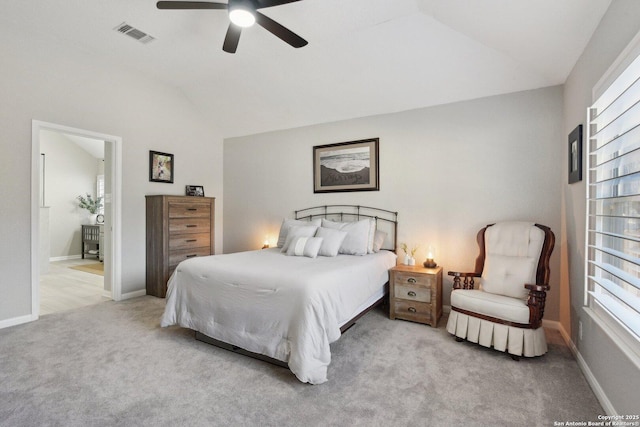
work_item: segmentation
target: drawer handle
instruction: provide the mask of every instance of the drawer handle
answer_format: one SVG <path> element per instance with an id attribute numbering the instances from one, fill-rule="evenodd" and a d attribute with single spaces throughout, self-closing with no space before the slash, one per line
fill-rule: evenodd
<path id="1" fill-rule="evenodd" d="M 197 208 L 187 208 L 188 211 L 197 211 Z"/>
<path id="2" fill-rule="evenodd" d="M 186 258 L 190 258 L 195 257 L 198 255 L 196 254 L 189 254 L 191 255 L 186 255 Z"/>
<path id="3" fill-rule="evenodd" d="M 195 242 L 198 240 L 196 239 L 188 239 L 184 241 L 188 242 Z"/>
<path id="4" fill-rule="evenodd" d="M 197 225 L 193 224 L 187 224 L 186 227 L 189 228 L 197 227 Z"/>
<path id="5" fill-rule="evenodd" d="M 416 295 L 417 294 L 413 291 L 409 291 L 408 294 L 408 296 L 415 297 Z"/>
<path id="6" fill-rule="evenodd" d="M 416 309 L 413 307 L 409 307 L 408 310 L 409 312 L 414 313 L 416 312 Z"/>
<path id="7" fill-rule="evenodd" d="M 414 278 L 412 277 L 407 280 L 410 283 L 415 283 L 418 281 Z"/>

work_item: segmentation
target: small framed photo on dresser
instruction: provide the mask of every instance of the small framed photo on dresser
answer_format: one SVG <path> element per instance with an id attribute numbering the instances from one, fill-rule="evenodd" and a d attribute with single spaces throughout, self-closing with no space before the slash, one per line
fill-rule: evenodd
<path id="1" fill-rule="evenodd" d="M 204 190 L 203 186 L 190 185 L 186 185 L 186 195 L 189 196 L 204 197 Z"/>

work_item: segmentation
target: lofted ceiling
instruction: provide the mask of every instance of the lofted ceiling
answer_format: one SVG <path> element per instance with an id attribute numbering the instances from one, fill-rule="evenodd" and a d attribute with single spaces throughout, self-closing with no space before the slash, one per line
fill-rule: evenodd
<path id="1" fill-rule="evenodd" d="M 218 10 L 157 10 L 154 0 L 7 0 L 2 5 L 0 37 L 3 31 L 19 32 L 24 46 L 45 42 L 62 49 L 91 54 L 105 62 L 139 72 L 178 89 L 208 118 L 228 137 L 399 111 L 560 84 L 564 82 L 612 0 L 304 0 L 260 11 L 306 39 L 310 44 L 296 50 L 258 26 L 243 30 L 237 53 L 232 55 L 221 50 L 229 19 L 226 12 Z M 117 32 L 113 29 L 124 22 L 156 38 L 146 45 Z"/>

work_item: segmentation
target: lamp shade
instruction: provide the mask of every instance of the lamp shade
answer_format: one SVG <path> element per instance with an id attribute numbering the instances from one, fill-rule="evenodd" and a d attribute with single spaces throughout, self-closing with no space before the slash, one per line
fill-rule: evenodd
<path id="1" fill-rule="evenodd" d="M 426 259 L 424 263 L 422 264 L 427 268 L 433 268 L 437 267 L 437 263 L 434 261 L 435 255 L 435 248 L 432 246 L 428 246 Z"/>

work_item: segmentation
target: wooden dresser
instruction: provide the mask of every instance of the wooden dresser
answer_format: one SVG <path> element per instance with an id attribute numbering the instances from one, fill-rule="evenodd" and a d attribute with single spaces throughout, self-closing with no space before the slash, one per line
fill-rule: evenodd
<path id="1" fill-rule="evenodd" d="M 146 294 L 164 298 L 167 290 L 167 282 L 177 265 L 182 261 L 192 257 L 214 255 L 214 198 L 185 196 L 152 195 L 146 197 Z"/>
<path id="2" fill-rule="evenodd" d="M 425 268 L 421 266 L 413 266 L 399 265 L 390 269 L 390 319 L 398 318 L 428 324 L 435 328 L 439 319 L 442 315 L 442 267 L 430 268 Z"/>

